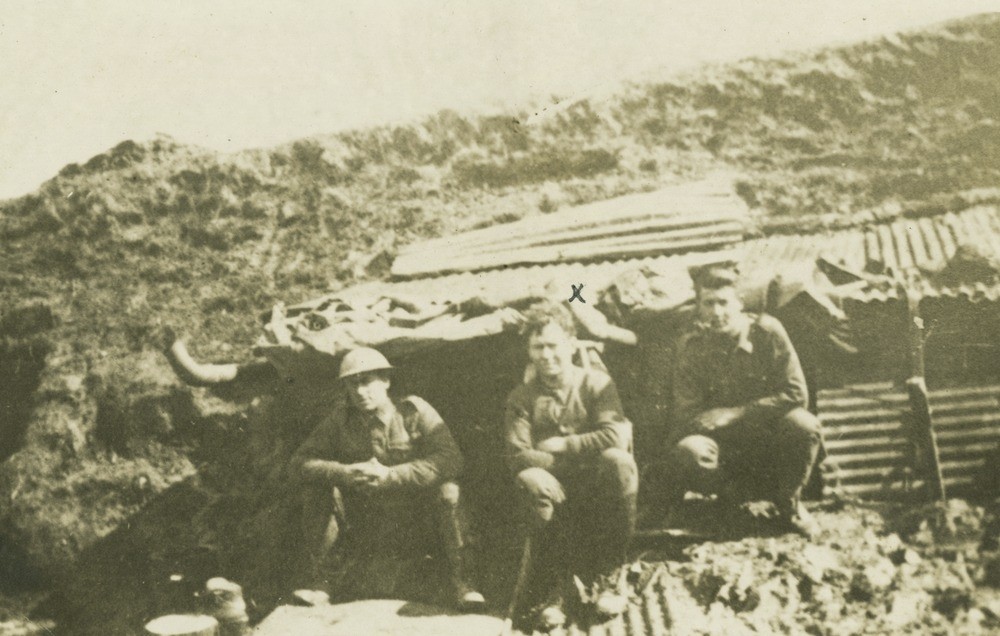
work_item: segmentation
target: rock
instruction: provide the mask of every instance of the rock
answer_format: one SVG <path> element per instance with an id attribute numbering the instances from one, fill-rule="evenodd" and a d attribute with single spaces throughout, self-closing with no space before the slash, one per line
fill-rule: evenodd
<path id="1" fill-rule="evenodd" d="M 829 624 L 842 619 L 845 613 L 845 604 L 840 596 L 833 594 L 831 589 L 829 598 L 821 602 L 817 603 L 817 608 L 816 613 L 822 621 Z"/>
<path id="2" fill-rule="evenodd" d="M 850 586 L 850 596 L 852 600 L 868 602 L 885 590 L 892 584 L 896 571 L 895 566 L 887 558 L 882 558 L 856 572 L 852 579 Z"/>
<path id="3" fill-rule="evenodd" d="M 875 589 L 880 590 L 887 588 L 891 585 L 896 572 L 895 566 L 887 559 L 881 559 L 872 565 L 865 568 L 864 573 L 868 580 Z"/>
<path id="4" fill-rule="evenodd" d="M 886 556 L 889 556 L 903 549 L 903 543 L 898 534 L 892 533 L 882 539 L 879 544 L 880 553 Z"/>
<path id="5" fill-rule="evenodd" d="M 923 546 L 932 546 L 935 542 L 935 537 L 930 524 L 926 519 L 920 522 L 917 531 L 909 539 L 914 543 Z"/>
<path id="6" fill-rule="evenodd" d="M 980 603 L 980 607 L 986 614 L 994 619 L 1000 620 L 1000 596 L 994 596 Z"/>
<path id="7" fill-rule="evenodd" d="M 987 619 L 986 614 L 979 609 L 974 607 L 965 613 L 965 618 L 964 622 L 966 628 L 973 631 L 977 630 L 982 630 L 983 624 Z"/>
<path id="8" fill-rule="evenodd" d="M 951 619 L 955 617 L 959 611 L 969 608 L 972 602 L 971 594 L 971 590 L 966 588 L 964 584 L 951 581 L 943 581 L 938 588 L 933 593 L 933 609 L 938 612 Z"/>
<path id="9" fill-rule="evenodd" d="M 763 617 L 772 618 L 788 613 L 793 613 L 798 604 L 798 596 L 794 588 L 789 589 L 779 579 L 771 579 L 754 591 L 758 601 L 753 613 Z"/>
<path id="10" fill-rule="evenodd" d="M 628 605 L 628 600 L 624 595 L 611 592 L 605 592 L 598 597 L 595 603 L 594 608 L 599 616 L 608 617 L 613 617 L 622 614 L 626 609 Z"/>
<path id="11" fill-rule="evenodd" d="M 503 621 L 496 617 L 471 614 L 458 614 L 448 610 L 432 606 L 398 600 L 367 600 L 343 604 L 307 607 L 281 606 L 264 619 L 251 633 L 255 636 L 283 636 L 287 634 L 323 634 L 327 636 L 380 636 L 386 634 L 407 634 L 415 636 L 428 636 L 440 634 L 461 634 L 471 636 L 497 636 L 503 625 Z"/>
<path id="12" fill-rule="evenodd" d="M 891 599 L 891 608 L 886 617 L 886 623 L 895 628 L 901 628 L 912 623 L 920 621 L 922 616 L 930 606 L 932 600 L 929 594 L 922 590 L 913 590 L 909 591 L 901 591 L 894 593 Z"/>
<path id="13" fill-rule="evenodd" d="M 214 618 L 204 615 L 165 615 L 149 621 L 145 626 L 145 633 L 151 636 L 215 636 L 218 632 L 218 623 Z"/>
<path id="14" fill-rule="evenodd" d="M 293 598 L 297 604 L 304 606 L 312 606 L 327 605 L 330 601 L 329 594 L 321 590 L 300 589 L 293 592 Z"/>
<path id="15" fill-rule="evenodd" d="M 889 555 L 892 562 L 897 565 L 918 565 L 922 560 L 920 554 L 913 550 L 908 548 L 900 548 Z"/>
<path id="16" fill-rule="evenodd" d="M 201 598 L 205 606 L 205 610 L 219 622 L 220 636 L 240 635 L 245 633 L 249 620 L 246 610 L 246 604 L 243 598 L 243 591 L 240 585 L 221 577 L 213 577 L 207 581 Z"/>
<path id="17" fill-rule="evenodd" d="M 16 620 L 0 621 L 0 634 L 7 636 L 38 636 L 53 634 L 56 627 L 54 622 L 49 620 Z"/>
<path id="18" fill-rule="evenodd" d="M 803 550 L 799 559 L 799 563 L 803 576 L 815 583 L 821 583 L 826 572 L 832 570 L 839 569 L 840 565 L 840 559 L 836 552 L 824 546 L 816 545 L 807 545 Z"/>

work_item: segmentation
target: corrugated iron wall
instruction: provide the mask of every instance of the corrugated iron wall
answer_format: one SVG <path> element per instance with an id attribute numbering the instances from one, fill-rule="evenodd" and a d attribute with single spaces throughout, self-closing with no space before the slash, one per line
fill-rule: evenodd
<path id="1" fill-rule="evenodd" d="M 877 498 L 895 497 L 903 494 L 908 476 L 914 480 L 911 486 L 919 487 L 919 476 L 912 473 L 915 461 L 904 425 L 909 412 L 908 399 L 904 388 L 888 383 L 851 386 L 821 391 L 818 397 L 819 414 L 823 422 L 830 470 L 827 485 L 848 494 Z M 1000 384 L 983 384 L 931 390 L 929 394 L 933 424 L 937 433 L 945 484 L 951 494 L 968 493 L 1000 445 Z"/>

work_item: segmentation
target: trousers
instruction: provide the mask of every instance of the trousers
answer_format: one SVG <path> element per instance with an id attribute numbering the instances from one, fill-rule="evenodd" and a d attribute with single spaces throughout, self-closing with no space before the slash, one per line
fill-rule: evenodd
<path id="1" fill-rule="evenodd" d="M 821 423 L 816 416 L 803 408 L 796 408 L 780 417 L 758 417 L 752 420 L 738 421 L 715 431 L 685 436 L 668 452 L 667 485 L 667 506 L 674 505 L 688 490 L 707 494 L 721 494 L 725 492 L 743 501 L 759 498 L 772 500 L 781 511 L 795 503 L 809 480 L 821 443 Z"/>
<path id="2" fill-rule="evenodd" d="M 393 493 L 367 493 L 338 487 L 308 488 L 303 492 L 303 530 L 314 586 L 330 588 L 332 561 L 348 552 L 351 558 L 363 561 L 377 562 L 392 559 L 418 558 L 430 553 L 442 553 L 447 563 L 449 578 L 459 596 L 469 590 L 467 545 L 468 521 L 461 500 L 461 492 L 458 483 L 450 481 L 418 490 Z M 364 582 L 355 582 L 354 589 L 364 589 Z"/>
<path id="3" fill-rule="evenodd" d="M 562 577 L 568 573 L 579 574 L 585 581 L 609 572 L 625 562 L 628 546 L 635 529 L 638 471 L 633 456 L 625 450 L 613 448 L 594 456 L 572 461 L 557 461 L 551 469 L 527 468 L 517 474 L 516 485 L 530 525 L 538 538 L 535 569 L 554 577 Z"/>

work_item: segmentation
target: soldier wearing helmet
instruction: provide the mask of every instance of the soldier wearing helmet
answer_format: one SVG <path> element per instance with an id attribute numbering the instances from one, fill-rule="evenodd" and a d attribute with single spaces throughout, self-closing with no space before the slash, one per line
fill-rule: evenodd
<path id="1" fill-rule="evenodd" d="M 355 554 L 370 561 L 389 556 L 418 556 L 442 548 L 448 563 L 457 606 L 467 610 L 483 604 L 483 598 L 466 580 L 463 533 L 464 520 L 459 507 L 459 487 L 455 480 L 464 463 L 460 451 L 442 418 L 429 403 L 413 395 L 396 401 L 389 396 L 391 365 L 381 353 L 368 347 L 348 351 L 341 363 L 338 379 L 348 398 L 317 426 L 292 457 L 292 469 L 306 486 L 305 528 L 311 547 L 315 582 L 329 583 L 330 558 L 336 545 L 347 536 Z M 354 592 L 365 595 L 364 585 Z"/>

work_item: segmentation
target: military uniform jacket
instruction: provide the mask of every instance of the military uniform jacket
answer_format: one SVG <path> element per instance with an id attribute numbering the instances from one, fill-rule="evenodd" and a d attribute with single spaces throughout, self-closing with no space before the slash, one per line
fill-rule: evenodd
<path id="1" fill-rule="evenodd" d="M 375 459 L 390 468 L 386 486 L 390 488 L 425 487 L 456 478 L 462 467 L 462 456 L 449 430 L 436 410 L 424 400 L 414 395 L 395 402 L 382 416 L 361 413 L 346 404 L 338 407 L 318 425 L 295 453 L 291 461 L 292 469 L 303 481 L 345 486 L 346 465 Z"/>
<path id="2" fill-rule="evenodd" d="M 609 448 L 631 450 L 632 426 L 624 414 L 614 381 L 605 373 L 595 369 L 584 369 L 573 366 L 563 388 L 546 387 L 538 377 L 515 388 L 508 397 L 505 414 L 505 438 L 508 464 L 515 473 L 530 467 L 551 468 L 556 458 L 550 453 L 536 449 L 535 445 L 545 439 L 555 436 L 564 436 L 567 441 L 566 459 L 595 454 Z"/>

